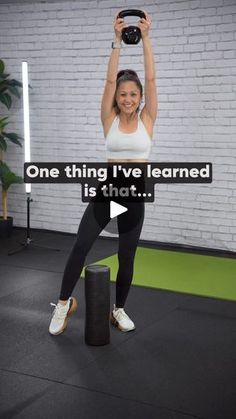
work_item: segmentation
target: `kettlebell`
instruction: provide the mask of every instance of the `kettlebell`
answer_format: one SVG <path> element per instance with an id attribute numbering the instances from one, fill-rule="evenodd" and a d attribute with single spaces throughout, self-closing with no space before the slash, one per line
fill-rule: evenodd
<path id="1" fill-rule="evenodd" d="M 131 25 L 122 30 L 122 39 L 124 43 L 129 44 L 138 44 L 141 38 L 141 33 L 140 28 L 136 26 Z M 141 18 L 145 18 L 145 14 L 143 11 L 134 9 L 128 9 L 122 11 L 118 14 L 117 18 L 123 18 L 127 16 L 138 16 Z"/>

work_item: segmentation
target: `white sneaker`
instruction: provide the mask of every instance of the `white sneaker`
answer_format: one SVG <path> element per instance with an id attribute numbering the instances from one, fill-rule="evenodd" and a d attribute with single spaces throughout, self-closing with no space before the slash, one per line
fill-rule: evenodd
<path id="1" fill-rule="evenodd" d="M 55 306 L 49 328 L 49 333 L 53 335 L 58 335 L 62 333 L 65 329 L 67 325 L 67 317 L 71 315 L 76 310 L 78 306 L 77 301 L 74 297 L 70 297 L 65 305 L 58 303 L 57 305 L 53 303 L 49 303 L 53 306 Z"/>
<path id="2" fill-rule="evenodd" d="M 116 308 L 115 304 L 114 303 L 114 308 L 111 314 L 111 323 L 122 331 L 125 332 L 127 332 L 135 329 L 135 326 L 133 322 L 125 312 L 123 308 Z"/>

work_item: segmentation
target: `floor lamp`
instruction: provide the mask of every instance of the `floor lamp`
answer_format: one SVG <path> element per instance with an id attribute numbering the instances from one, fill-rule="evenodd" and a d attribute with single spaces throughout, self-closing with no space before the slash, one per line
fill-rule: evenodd
<path id="1" fill-rule="evenodd" d="M 29 111 L 29 94 L 28 87 L 29 89 L 28 78 L 28 64 L 25 60 L 22 64 L 22 73 L 23 95 L 23 101 L 24 123 L 24 140 L 25 162 L 31 162 L 30 139 L 30 134 Z M 31 184 L 26 182 L 25 187 L 27 203 L 27 234 L 26 241 L 21 243 L 20 248 L 9 252 L 8 255 L 12 255 L 19 252 L 24 249 L 28 248 L 32 244 L 33 240 L 30 233 L 30 204 L 33 200 L 31 198 Z M 53 248 L 40 245 L 33 243 L 33 245 L 39 247 L 53 250 L 60 251 L 60 249 Z"/>

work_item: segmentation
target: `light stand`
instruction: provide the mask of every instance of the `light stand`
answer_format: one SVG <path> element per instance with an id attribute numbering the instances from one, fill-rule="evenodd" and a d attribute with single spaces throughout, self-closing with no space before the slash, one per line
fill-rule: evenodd
<path id="1" fill-rule="evenodd" d="M 22 62 L 22 74 L 23 94 L 23 98 L 24 120 L 24 132 L 25 158 L 25 162 L 31 162 L 30 147 L 30 135 L 29 112 L 29 104 L 28 81 L 28 62 Z M 27 249 L 33 241 L 30 235 L 30 204 L 33 200 L 31 198 L 31 184 L 26 183 L 25 186 L 26 190 L 27 202 L 27 236 L 25 242 L 21 243 L 21 247 L 15 250 L 9 252 L 8 255 L 12 255 L 19 252 L 24 249 Z M 32 243 L 34 246 L 51 250 L 60 251 L 60 249 L 48 247 Z"/>

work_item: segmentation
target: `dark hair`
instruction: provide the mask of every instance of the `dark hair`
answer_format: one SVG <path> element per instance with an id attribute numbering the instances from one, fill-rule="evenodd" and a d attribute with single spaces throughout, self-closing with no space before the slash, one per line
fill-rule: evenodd
<path id="1" fill-rule="evenodd" d="M 142 98 L 143 92 L 143 87 L 137 74 L 134 70 L 128 69 L 124 69 L 126 70 L 120 70 L 117 74 L 116 84 L 116 88 L 115 97 L 118 88 L 121 82 L 130 81 L 134 81 L 137 85 L 140 91 L 141 98 Z M 120 111 L 117 105 L 116 98 L 114 98 L 114 105 L 116 113 L 118 114 Z M 137 109 L 137 113 L 139 110 L 139 106 Z"/>

